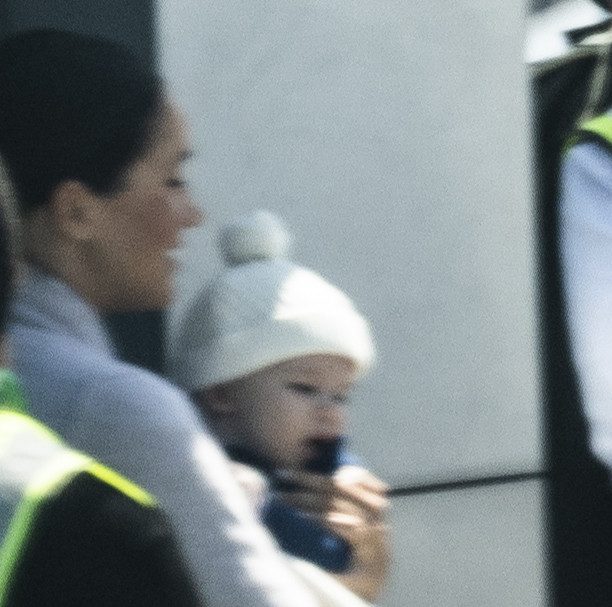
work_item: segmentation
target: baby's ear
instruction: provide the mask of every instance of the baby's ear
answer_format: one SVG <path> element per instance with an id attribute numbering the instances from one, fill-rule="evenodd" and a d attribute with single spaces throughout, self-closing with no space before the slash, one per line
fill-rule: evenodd
<path id="1" fill-rule="evenodd" d="M 193 398 L 197 405 L 208 415 L 219 417 L 225 417 L 234 413 L 235 409 L 231 395 L 231 391 L 227 385 L 221 384 L 200 390 L 193 394 Z"/>

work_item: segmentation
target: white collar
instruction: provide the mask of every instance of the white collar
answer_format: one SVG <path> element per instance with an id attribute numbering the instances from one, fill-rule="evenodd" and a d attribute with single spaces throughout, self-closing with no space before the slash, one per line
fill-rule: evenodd
<path id="1" fill-rule="evenodd" d="M 11 321 L 16 324 L 39 328 L 51 332 L 60 333 L 86 343 L 91 347 L 113 354 L 114 349 L 99 313 L 66 283 L 34 266 L 28 266 L 15 296 L 11 313 Z"/>

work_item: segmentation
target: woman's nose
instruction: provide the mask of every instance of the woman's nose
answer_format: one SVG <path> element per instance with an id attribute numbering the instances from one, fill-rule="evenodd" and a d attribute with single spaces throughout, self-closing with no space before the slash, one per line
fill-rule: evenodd
<path id="1" fill-rule="evenodd" d="M 202 223 L 206 219 L 206 215 L 194 201 L 190 195 L 185 195 L 181 201 L 179 211 L 181 226 L 186 229 L 196 227 Z"/>

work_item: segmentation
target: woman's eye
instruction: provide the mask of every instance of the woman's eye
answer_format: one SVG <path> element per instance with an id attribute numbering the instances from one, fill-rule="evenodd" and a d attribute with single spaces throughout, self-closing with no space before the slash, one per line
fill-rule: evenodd
<path id="1" fill-rule="evenodd" d="M 176 189 L 185 188 L 187 184 L 185 180 L 183 179 L 173 178 L 175 179 L 171 179 L 166 182 L 168 186 L 174 189 Z"/>
<path id="2" fill-rule="evenodd" d="M 314 395 L 317 391 L 315 387 L 311 385 L 297 382 L 289 384 L 290 389 L 301 394 L 308 395 Z"/>

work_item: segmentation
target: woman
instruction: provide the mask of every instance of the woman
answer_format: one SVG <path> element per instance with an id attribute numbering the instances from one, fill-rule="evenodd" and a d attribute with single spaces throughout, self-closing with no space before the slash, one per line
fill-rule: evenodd
<path id="1" fill-rule="evenodd" d="M 83 454 L 74 452 L 41 424 L 27 415 L 28 406 L 22 395 L 18 380 L 10 370 L 10 353 L 5 353 L 5 332 L 8 308 L 16 278 L 16 238 L 17 222 L 13 219 L 14 195 L 0 158 L 0 604 L 13 606 L 49 605 L 101 607 L 201 607 L 166 522 L 150 495 Z"/>
<path id="2" fill-rule="evenodd" d="M 159 76 L 143 67 L 128 51 L 112 43 L 64 32 L 38 30 L 15 35 L 0 43 L 0 151 L 5 157 L 22 203 L 24 252 L 30 265 L 14 306 L 10 332 L 14 365 L 24 384 L 33 414 L 61 434 L 68 442 L 124 474 L 156 496 L 168 515 L 200 592 L 208 605 L 313 605 L 317 603 L 291 573 L 267 534 L 258 526 L 239 488 L 232 482 L 225 457 L 195 415 L 186 397 L 156 375 L 118 361 L 103 329 L 100 313 L 164 308 L 171 299 L 175 250 L 181 246 L 181 234 L 202 219 L 186 190 L 180 167 L 190 150 L 181 114 L 164 92 Z"/>

